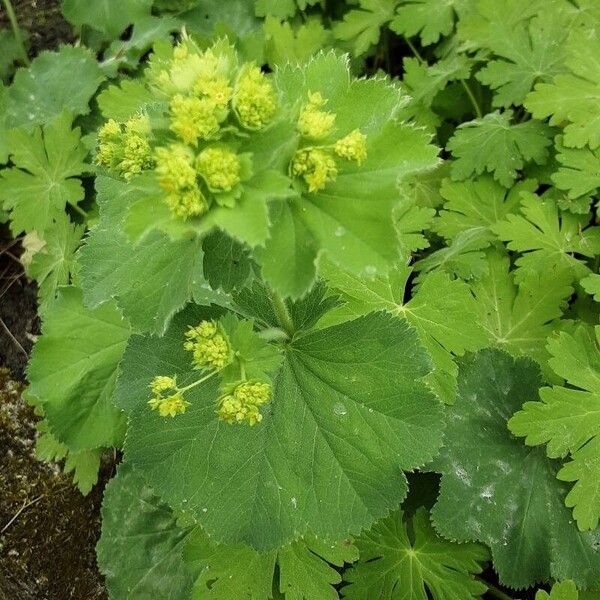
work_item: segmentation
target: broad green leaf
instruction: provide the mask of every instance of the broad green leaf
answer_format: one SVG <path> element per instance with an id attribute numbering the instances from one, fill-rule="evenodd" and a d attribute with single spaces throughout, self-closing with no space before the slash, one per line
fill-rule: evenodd
<path id="1" fill-rule="evenodd" d="M 100 222 L 93 228 L 79 254 L 80 275 L 86 303 L 93 307 L 115 298 L 118 305 L 135 329 L 163 333 L 173 313 L 181 308 L 204 283 L 202 272 L 203 257 L 200 241 L 193 238 L 184 238 L 174 241 L 159 232 L 154 232 L 136 245 L 130 242 L 119 229 L 120 221 L 130 204 L 155 193 L 154 182 L 145 178 L 139 178 L 126 183 L 105 177 L 97 177 L 96 184 L 101 214 Z"/>
<path id="2" fill-rule="evenodd" d="M 329 269 L 325 274 L 329 284 L 344 302 L 326 315 L 321 323 L 336 323 L 379 310 L 385 310 L 397 316 L 403 316 L 416 330 L 422 343 L 430 353 L 435 369 L 427 379 L 435 392 L 445 403 L 452 403 L 456 393 L 456 369 L 452 356 L 480 349 L 485 346 L 488 339 L 485 331 L 472 315 L 477 311 L 477 304 L 467 284 L 458 280 L 453 280 L 446 274 L 439 271 L 428 274 L 422 278 L 420 285 L 414 290 L 411 299 L 404 303 L 406 288 L 411 269 L 406 267 L 393 270 L 386 278 L 360 279 L 334 268 Z"/>
<path id="3" fill-rule="evenodd" d="M 550 124 L 560 126 L 567 122 L 564 128 L 564 144 L 568 147 L 582 148 L 588 144 L 593 150 L 600 145 L 600 114 L 597 109 L 600 98 L 600 65 L 596 59 L 600 51 L 600 38 L 596 35 L 572 35 L 568 47 L 569 58 L 565 62 L 572 74 L 560 74 L 555 77 L 553 83 L 541 83 L 535 86 L 535 91 L 531 92 L 525 100 L 525 106 L 537 120 L 550 117 Z"/>
<path id="4" fill-rule="evenodd" d="M 260 17 L 274 17 L 283 19 L 292 17 L 296 14 L 298 7 L 295 0 L 255 0 L 255 5 L 256 15 Z"/>
<path id="5" fill-rule="evenodd" d="M 558 479 L 575 483 L 566 499 L 567 506 L 574 507 L 573 514 L 581 530 L 597 528 L 600 515 L 600 327 L 595 327 L 595 332 L 582 325 L 572 334 L 561 332 L 558 337 L 549 339 L 548 347 L 551 357 L 549 364 L 559 377 L 564 378 L 575 389 L 559 386 L 547 387 L 540 390 L 541 402 L 525 402 L 522 410 L 516 413 L 509 422 L 509 428 L 515 435 L 524 437 L 527 445 L 547 444 L 547 455 L 553 458 L 560 458 L 568 454 L 571 459 L 557 474 Z"/>
<path id="6" fill-rule="evenodd" d="M 0 30 L 0 81 L 8 82 L 8 81 L 14 70 L 15 63 L 23 59 L 21 47 L 17 41 L 12 30 L 6 29 Z M 28 46 L 28 33 L 20 28 L 20 35 L 26 46 Z"/>
<path id="7" fill-rule="evenodd" d="M 381 29 L 393 19 L 395 14 L 395 9 L 400 0 L 360 0 L 358 9 L 352 9 L 344 15 L 343 21 L 336 23 L 333 28 L 334 34 L 337 39 L 352 42 L 352 52 L 356 57 L 367 52 L 371 46 L 378 43 Z"/>
<path id="8" fill-rule="evenodd" d="M 278 589 L 286 600 L 335 600 L 339 597 L 333 585 L 341 583 L 341 574 L 333 567 L 343 567 L 345 563 L 352 562 L 358 558 L 357 550 L 349 539 L 334 544 L 322 542 L 311 536 L 277 550 L 262 554 L 245 545 L 226 546 L 213 543 L 201 529 L 196 528 L 189 539 L 183 555 L 194 571 L 200 573 L 195 583 L 192 598 L 196 600 L 229 600 L 233 598 L 246 598 L 250 600 L 270 600 L 273 596 L 275 569 L 278 574 Z"/>
<path id="9" fill-rule="evenodd" d="M 406 495 L 406 480 L 402 471 L 416 468 L 434 456 L 441 442 L 441 406 L 421 381 L 431 368 L 414 330 L 406 322 L 383 314 L 375 314 L 337 326 L 298 335 L 284 349 L 284 361 L 274 380 L 273 400 L 263 408 L 263 421 L 256 427 L 228 425 L 218 420 L 214 410 L 218 391 L 214 378 L 189 391 L 190 405 L 185 413 L 167 421 L 148 408 L 148 384 L 156 374 L 176 375 L 182 386 L 198 378 L 182 345 L 185 329 L 209 314 L 193 307 L 178 315 L 163 338 L 134 336 L 123 360 L 118 389 L 118 404 L 131 415 L 125 454 L 170 505 L 190 511 L 216 542 L 246 543 L 260 550 L 273 549 L 310 531 L 320 537 L 339 539 L 363 529 L 398 505 Z"/>
<path id="10" fill-rule="evenodd" d="M 510 109 L 501 113 L 497 111 L 486 115 L 482 118 L 459 125 L 447 145 L 447 149 L 452 152 L 455 160 L 452 164 L 452 179 L 463 180 L 489 171 L 501 185 L 510 188 L 517 177 L 517 171 L 521 169 L 528 163 L 544 164 L 548 157 L 547 147 L 551 145 L 550 130 L 545 124 L 535 121 L 529 121 L 515 124 L 511 123 L 513 114 Z"/>
<path id="11" fill-rule="evenodd" d="M 600 531 L 581 533 L 571 521 L 569 511 L 564 505 L 565 487 L 556 479 L 554 464 L 547 459 L 541 449 L 533 450 L 524 446 L 507 428 L 507 421 L 523 402 L 536 397 L 540 381 L 539 369 L 529 360 L 515 359 L 497 350 L 486 350 L 459 361 L 459 394 L 456 404 L 449 408 L 444 446 L 430 468 L 442 474 L 439 498 L 432 511 L 434 528 L 446 538 L 460 542 L 477 541 L 490 546 L 494 566 L 503 584 L 518 589 L 551 579 L 572 579 L 583 588 L 596 585 L 600 576 Z"/>
<path id="12" fill-rule="evenodd" d="M 391 213 L 399 201 L 398 182 L 402 177 L 432 168 L 437 165 L 436 150 L 429 143 L 429 134 L 409 125 L 396 122 L 394 117 L 405 99 L 389 81 L 381 79 L 351 80 L 346 62 L 332 53 L 320 55 L 303 69 L 290 67 L 277 71 L 277 84 L 287 102 L 294 104 L 298 97 L 308 97 L 308 92 L 319 92 L 328 100 L 327 109 L 336 114 L 335 140 L 358 128 L 367 136 L 367 160 L 361 165 L 342 163 L 337 179 L 318 192 L 309 193 L 304 188 L 299 196 L 291 199 L 273 217 L 273 233 L 265 248 L 263 276 L 272 286 L 285 296 L 299 297 L 316 276 L 316 262 L 321 253 L 346 270 L 371 276 L 385 273 L 399 257 L 400 250 Z M 379 108 L 375 113 L 371 109 L 375 104 Z"/>
<path id="13" fill-rule="evenodd" d="M 100 31 L 106 39 L 111 40 L 117 38 L 130 25 L 142 18 L 149 15 L 153 0 L 96 0 L 92 2 L 85 0 L 62 0 L 62 11 L 65 17 L 71 24 L 80 29 L 84 26 Z"/>
<path id="14" fill-rule="evenodd" d="M 265 36 L 265 56 L 268 63 L 271 68 L 288 63 L 305 63 L 318 51 L 332 46 L 333 38 L 330 30 L 326 29 L 318 19 L 311 19 L 294 28 L 286 21 L 282 21 L 270 15 L 266 18 L 263 28 Z"/>
<path id="15" fill-rule="evenodd" d="M 6 110 L 6 123 L 8 127 L 32 126 L 38 124 L 47 124 L 66 110 L 75 116 L 88 113 L 90 100 L 104 79 L 102 72 L 95 58 L 90 51 L 84 48 L 62 45 L 57 52 L 41 52 L 27 69 L 22 68 L 17 71 L 12 85 L 8 88 Z"/>
<path id="16" fill-rule="evenodd" d="M 243 287 L 248 281 L 251 274 L 252 265 L 246 248 L 228 236 L 218 231 L 204 238 L 202 249 L 204 253 L 203 266 L 203 273 L 213 289 L 221 289 L 227 292 Z"/>
<path id="17" fill-rule="evenodd" d="M 591 274 L 580 281 L 580 283 L 584 289 L 588 294 L 593 295 L 595 301 L 600 303 L 600 274 Z"/>
<path id="18" fill-rule="evenodd" d="M 110 481 L 105 491 L 102 506 L 102 533 L 97 546 L 97 555 L 100 571 L 105 575 L 107 588 L 112 600 L 145 600 L 149 598 L 164 600 L 181 600 L 189 598 L 193 579 L 191 573 L 183 560 L 182 553 L 190 529 L 178 527 L 171 509 L 159 499 L 145 483 L 141 475 L 125 463 L 119 466 L 116 477 Z"/>
<path id="19" fill-rule="evenodd" d="M 12 130 L 8 136 L 9 153 L 14 166 L 1 172 L 0 179 L 0 198 L 5 209 L 11 209 L 11 230 L 15 234 L 36 230 L 39 234 L 52 227 L 53 221 L 64 218 L 64 210 L 68 204 L 75 205 L 85 197 L 83 187 L 78 177 L 90 169 L 84 162 L 87 152 L 80 141 L 80 130 L 71 128 L 71 118 L 65 113 L 42 127 L 35 127 L 32 132 L 22 128 Z"/>
<path id="20" fill-rule="evenodd" d="M 39 299 L 43 305 L 55 298 L 57 287 L 70 284 L 70 276 L 75 266 L 75 252 L 79 246 L 85 229 L 82 225 L 74 225 L 65 214 L 51 224 L 44 234 L 43 246 L 40 251 L 36 252 L 26 270 L 28 275 L 37 281 Z"/>
<path id="21" fill-rule="evenodd" d="M 7 129 L 5 125 L 5 112 L 7 92 L 7 88 L 0 82 L 0 116 L 0 140 L 0 166 L 8 162 L 9 156 L 9 150 L 7 140 Z"/>
<path id="22" fill-rule="evenodd" d="M 570 274 L 573 279 L 585 277 L 590 272 L 584 261 L 586 257 L 592 257 L 600 252 L 600 227 L 589 226 L 590 214 L 581 215 L 559 210 L 553 197 L 549 195 L 541 197 L 533 193 L 522 192 L 521 215 L 508 214 L 505 220 L 491 227 L 501 240 L 508 242 L 507 246 L 509 250 L 523 253 L 516 261 L 518 268 L 516 279 L 520 280 L 529 269 L 540 274 L 564 272 Z"/>
<path id="23" fill-rule="evenodd" d="M 545 347 L 546 338 L 555 330 L 555 322 L 562 314 L 562 310 L 573 291 L 570 285 L 570 278 L 560 271 L 527 271 L 517 286 L 514 281 L 514 274 L 510 269 L 510 262 L 507 256 L 495 251 L 489 251 L 487 255 L 489 274 L 471 284 L 477 305 L 476 313 L 479 322 L 487 332 L 491 344 L 516 356 L 523 355 L 531 357 L 543 366 L 548 357 Z"/>
<path id="24" fill-rule="evenodd" d="M 42 405 L 51 433 L 73 451 L 88 450 L 119 445 L 123 437 L 125 426 L 123 415 L 112 403 L 117 368 L 130 333 L 130 328 L 112 302 L 90 311 L 82 305 L 81 292 L 76 287 L 61 288 L 57 299 L 45 316 L 42 327 L 42 334 L 35 345 L 28 368 L 29 393 Z"/>
<path id="25" fill-rule="evenodd" d="M 485 547 L 475 543 L 458 544 L 445 540 L 437 535 L 430 523 L 428 511 L 420 507 L 409 523 L 405 523 L 402 512 L 396 512 L 378 523 L 370 530 L 357 539 L 356 543 L 360 553 L 360 561 L 345 573 L 345 579 L 350 584 L 342 589 L 342 596 L 349 600 L 366 600 L 377 597 L 398 600 L 472 600 L 480 597 L 487 589 L 486 585 L 473 577 L 483 570 L 482 564 L 488 559 L 488 553 Z"/>
<path id="26" fill-rule="evenodd" d="M 244 36 L 258 30 L 262 21 L 256 18 L 254 10 L 255 0 L 228 0 L 224 2 L 220 0 L 204 0 L 201 4 L 194 2 L 194 7 L 179 16 L 185 24 L 187 29 L 193 32 L 208 36 L 213 35 L 217 26 L 226 25 L 229 30 L 240 36 Z M 278 3 L 283 0 L 276 0 Z"/>

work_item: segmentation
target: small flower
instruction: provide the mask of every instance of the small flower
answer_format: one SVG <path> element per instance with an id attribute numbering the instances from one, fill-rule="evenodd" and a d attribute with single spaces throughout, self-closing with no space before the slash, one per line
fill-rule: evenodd
<path id="1" fill-rule="evenodd" d="M 177 135 L 187 144 L 196 145 L 199 140 L 207 140 L 215 137 L 219 131 L 220 126 L 220 122 L 217 115 L 217 107 L 215 103 L 208 98 L 185 97 L 178 94 L 173 97 L 170 104 L 171 120 L 170 128 Z"/>
<path id="2" fill-rule="evenodd" d="M 273 85 L 259 68 L 253 65 L 247 65 L 241 72 L 234 91 L 233 104 L 241 124 L 248 129 L 262 129 L 274 116 L 277 108 L 276 95 Z"/>
<path id="3" fill-rule="evenodd" d="M 204 149 L 197 158 L 196 163 L 196 168 L 206 181 L 208 186 L 211 191 L 229 191 L 240 182 L 240 175 L 241 165 L 238 157 L 234 152 L 223 146 L 215 146 Z"/>
<path id="4" fill-rule="evenodd" d="M 174 417 L 185 412 L 190 403 L 185 400 L 182 392 L 178 389 L 175 377 L 163 376 L 155 376 L 149 386 L 154 396 L 147 402 L 152 410 L 157 410 L 162 417 Z"/>
<path id="5" fill-rule="evenodd" d="M 185 334 L 186 340 L 183 345 L 185 349 L 192 352 L 192 360 L 196 368 L 205 368 L 219 370 L 225 367 L 231 361 L 231 349 L 226 335 L 213 321 L 202 321 L 198 326 L 190 328 Z"/>
<path id="6" fill-rule="evenodd" d="M 367 158 L 366 140 L 366 136 L 356 129 L 336 142 L 334 146 L 334 151 L 338 156 L 347 160 L 354 161 L 359 165 Z"/>
<path id="7" fill-rule="evenodd" d="M 204 77 L 200 76 L 194 85 L 193 91 L 196 96 L 201 97 L 205 97 L 212 101 L 219 110 L 225 110 L 233 95 L 233 89 L 229 86 L 229 82 L 227 78 L 223 76 Z"/>
<path id="8" fill-rule="evenodd" d="M 302 108 L 298 121 L 297 128 L 300 134 L 304 137 L 313 140 L 320 140 L 328 136 L 331 132 L 336 118 L 335 114 L 325 111 L 319 109 L 326 104 L 320 93 L 311 93 L 309 96 L 309 103 Z"/>
<path id="9" fill-rule="evenodd" d="M 337 177 L 337 167 L 334 159 L 326 150 L 319 148 L 306 148 L 297 151 L 293 159 L 291 169 L 293 174 L 297 176 L 302 176 L 308 185 L 309 192 L 314 192 L 323 189 L 327 183 L 334 181 Z"/>
<path id="10" fill-rule="evenodd" d="M 260 381 L 245 381 L 236 385 L 232 392 L 224 395 L 219 398 L 217 412 L 219 419 L 224 421 L 229 424 L 245 422 L 252 426 L 258 423 L 262 420 L 262 415 L 259 410 L 259 406 L 268 402 L 271 398 L 271 385 Z"/>
<path id="11" fill-rule="evenodd" d="M 158 410 L 161 417 L 168 417 L 166 416 L 174 417 L 185 412 L 190 403 L 185 400 L 180 392 L 179 392 L 167 397 L 155 397 L 148 401 L 148 403 L 152 410 Z"/>
<path id="12" fill-rule="evenodd" d="M 190 149 L 182 145 L 173 144 L 168 147 L 161 147 L 156 149 L 156 168 L 159 184 L 167 194 L 165 200 L 171 211 L 177 216 L 184 219 L 201 215 L 208 209 L 208 204 L 197 185 L 197 174 L 193 164 L 194 156 Z"/>

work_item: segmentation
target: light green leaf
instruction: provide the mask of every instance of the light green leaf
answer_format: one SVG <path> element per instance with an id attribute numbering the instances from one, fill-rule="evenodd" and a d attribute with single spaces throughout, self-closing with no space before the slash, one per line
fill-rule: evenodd
<path id="1" fill-rule="evenodd" d="M 593 295 L 595 301 L 600 303 L 600 274 L 594 274 L 591 274 L 580 281 L 580 283 L 584 289 L 588 294 Z"/>
<path id="2" fill-rule="evenodd" d="M 574 581 L 567 580 L 567 581 L 555 583 L 552 587 L 550 594 L 543 590 L 540 590 L 536 593 L 535 600 L 579 600 L 579 595 L 576 587 Z"/>
<path id="3" fill-rule="evenodd" d="M 75 205 L 83 199 L 84 191 L 79 177 L 90 168 L 84 162 L 87 152 L 80 141 L 80 128 L 71 129 L 71 118 L 65 113 L 42 127 L 36 127 L 31 131 L 21 128 L 10 131 L 8 138 L 9 150 L 13 167 L 2 171 L 0 177 L 0 198 L 5 209 L 11 209 L 11 229 L 14 234 L 34 230 L 41 234 L 52 226 L 53 221 L 63 218 L 67 204 Z"/>
<path id="4" fill-rule="evenodd" d="M 488 552 L 482 545 L 471 543 L 459 545 L 439 537 L 429 522 L 429 513 L 421 507 L 409 522 L 405 523 L 402 512 L 396 512 L 376 524 L 370 531 L 363 534 L 357 541 L 361 560 L 345 574 L 345 579 L 350 584 L 342 589 L 342 596 L 349 600 L 368 600 L 372 598 L 392 598 L 396 600 L 472 600 L 480 597 L 487 589 L 486 585 L 473 577 L 484 569 L 482 565 L 488 558 Z M 411 532 L 409 537 L 408 526 Z"/>
<path id="5" fill-rule="evenodd" d="M 585 277 L 590 271 L 584 261 L 585 257 L 592 257 L 600 252 L 600 227 L 588 226 L 590 214 L 580 215 L 558 209 L 556 201 L 551 195 L 540 196 L 527 192 L 522 192 L 522 200 L 521 215 L 509 214 L 504 220 L 491 227 L 501 240 L 508 242 L 507 246 L 509 250 L 523 253 L 516 261 L 518 267 L 517 278 L 520 282 L 527 269 L 541 273 L 569 273 L 573 279 Z"/>
<path id="6" fill-rule="evenodd" d="M 586 194 L 594 193 L 600 185 L 600 148 L 592 151 L 588 148 L 566 148 L 557 141 L 557 160 L 560 164 L 560 168 L 551 178 L 559 189 L 568 190 L 568 198 L 575 199 Z"/>
<path id="7" fill-rule="evenodd" d="M 153 232 L 135 246 L 119 229 L 121 220 L 129 205 L 154 193 L 154 181 L 141 177 L 126 183 L 105 177 L 97 177 L 96 184 L 101 214 L 100 222 L 93 228 L 79 254 L 80 274 L 86 304 L 93 307 L 115 298 L 119 306 L 134 328 L 146 331 L 164 332 L 172 315 L 184 305 L 205 282 L 202 273 L 203 256 L 200 241 L 189 237 L 174 241 L 159 232 Z"/>
<path id="8" fill-rule="evenodd" d="M 110 481 L 105 491 L 102 506 L 102 533 L 97 546 L 97 554 L 100 571 L 105 575 L 108 592 L 112 600 L 145 600 L 149 598 L 164 600 L 181 600 L 189 597 L 193 580 L 192 575 L 182 558 L 182 552 L 189 530 L 178 526 L 170 508 L 160 500 L 144 482 L 143 477 L 125 463 L 120 465 L 116 477 Z"/>
<path id="9" fill-rule="evenodd" d="M 490 251 L 487 255 L 489 270 L 488 274 L 471 285 L 476 299 L 478 320 L 486 331 L 492 344 L 516 356 L 523 355 L 531 357 L 543 366 L 548 356 L 545 347 L 545 341 L 555 328 L 555 320 L 560 317 L 566 302 L 573 291 L 570 285 L 570 278 L 561 271 L 527 271 L 517 286 L 514 282 L 514 274 L 510 270 L 510 262 L 508 257 L 496 251 Z"/>
<path id="10" fill-rule="evenodd" d="M 486 115 L 482 118 L 461 124 L 447 144 L 447 149 L 452 152 L 455 160 L 452 165 L 452 179 L 463 180 L 475 175 L 480 175 L 486 172 L 493 173 L 494 179 L 507 188 L 511 187 L 517 176 L 517 172 L 530 162 L 541 164 L 545 163 L 548 157 L 547 147 L 551 145 L 550 130 L 545 124 L 535 121 L 528 121 L 516 124 L 511 123 L 513 112 L 508 110 L 501 113 L 497 111 Z"/>
<path id="11" fill-rule="evenodd" d="M 32 126 L 38 124 L 45 125 L 67 110 L 74 116 L 88 113 L 90 100 L 104 79 L 102 72 L 92 52 L 85 48 L 62 45 L 57 52 L 41 52 L 27 69 L 18 69 L 12 84 L 8 89 L 6 111 L 6 123 L 8 127 Z"/>
<path id="12" fill-rule="evenodd" d="M 84 26 L 100 31 L 104 35 L 104 39 L 112 40 L 116 38 L 130 25 L 142 18 L 149 15 L 153 0 L 95 0 L 91 3 L 87 0 L 62 0 L 62 11 L 65 17 L 71 24 L 80 29 Z"/>
<path id="13" fill-rule="evenodd" d="M 153 99 L 153 95 L 143 82 L 136 80 L 132 80 L 122 79 L 120 83 L 111 85 L 102 91 L 98 96 L 97 101 L 103 116 L 107 119 L 113 119 L 119 122 L 125 122 Z"/>
<path id="14" fill-rule="evenodd" d="M 456 15 L 462 11 L 464 5 L 469 4 L 463 0 L 449 0 L 441 4 L 436 0 L 403 0 L 397 10 L 397 14 L 390 24 L 390 29 L 400 35 L 411 37 L 419 35 L 421 43 L 425 46 L 437 43 L 440 37 L 449 35 L 453 31 Z"/>
<path id="15" fill-rule="evenodd" d="M 70 276 L 75 266 L 75 252 L 78 248 L 85 229 L 83 225 L 79 226 L 71 223 L 67 215 L 65 213 L 52 224 L 44 234 L 44 245 L 39 252 L 36 252 L 26 270 L 28 275 L 38 282 L 38 294 L 42 305 L 49 303 L 55 297 L 58 286 L 67 285 L 70 281 Z"/>
<path id="16" fill-rule="evenodd" d="M 285 349 L 284 363 L 274 379 L 273 399 L 264 407 L 262 423 L 254 427 L 229 425 L 218 420 L 214 410 L 219 388 L 214 378 L 188 392 L 191 405 L 178 418 L 165 420 L 148 409 L 148 384 L 156 374 L 176 375 L 182 386 L 197 378 L 182 343 L 186 328 L 210 314 L 193 307 L 179 314 L 163 338 L 134 337 L 123 361 L 117 403 L 131 414 L 125 454 L 170 505 L 189 510 L 216 541 L 248 544 L 260 550 L 273 549 L 304 534 L 308 530 L 323 538 L 338 539 L 365 528 L 399 504 L 407 492 L 403 471 L 415 468 L 434 456 L 441 442 L 441 406 L 420 380 L 430 371 L 429 361 L 413 329 L 403 321 L 383 314 L 374 314 L 342 325 L 297 336 Z"/>
<path id="17" fill-rule="evenodd" d="M 76 288 L 68 287 L 60 290 L 58 297 L 43 321 L 42 334 L 35 345 L 28 368 L 29 392 L 43 407 L 51 432 L 72 451 L 88 450 L 119 445 L 123 437 L 125 426 L 123 415 L 112 403 L 112 398 L 117 368 L 130 333 L 129 327 L 112 302 L 94 310 L 88 310 L 82 305 L 81 292 Z"/>
<path id="18" fill-rule="evenodd" d="M 555 77 L 553 83 L 541 83 L 535 86 L 535 90 L 526 97 L 525 106 L 537 120 L 550 117 L 550 124 L 560 126 L 567 122 L 564 128 L 564 144 L 568 147 L 583 148 L 586 144 L 595 150 L 600 144 L 600 114 L 597 108 L 600 97 L 600 65 L 596 59 L 600 51 L 600 39 L 594 35 L 572 35 L 568 47 L 569 58 L 565 61 L 572 74 L 560 74 Z"/>
<path id="19" fill-rule="evenodd" d="M 352 42 L 353 55 L 358 56 L 367 52 L 371 46 L 378 43 L 381 29 L 393 19 L 395 14 L 395 9 L 400 0 L 359 0 L 360 8 L 351 10 L 344 15 L 344 20 L 335 24 L 333 30 L 335 37 L 340 40 Z"/>
<path id="20" fill-rule="evenodd" d="M 572 335 L 562 331 L 559 336 L 549 340 L 548 347 L 551 357 L 548 363 L 558 376 L 564 378 L 575 389 L 558 386 L 542 388 L 540 392 L 541 402 L 526 402 L 521 410 L 514 415 L 509 422 L 509 428 L 515 435 L 526 437 L 525 442 L 529 446 L 547 444 L 547 456 L 558 458 L 570 454 L 571 460 L 557 474 L 558 479 L 575 483 L 566 499 L 567 506 L 574 507 L 573 514 L 581 530 L 596 528 L 600 517 L 600 335 L 600 327 L 596 327 L 595 333 L 589 328 L 582 325 Z"/>
<path id="21" fill-rule="evenodd" d="M 200 574 L 194 586 L 193 600 L 229 600 L 233 598 L 246 598 L 250 600 L 270 600 L 273 596 L 275 568 L 278 573 L 278 588 L 285 600 L 338 600 L 338 594 L 332 586 L 341 582 L 341 576 L 334 567 L 343 567 L 345 562 L 354 562 L 358 557 L 357 550 L 349 539 L 334 544 L 322 542 L 311 536 L 277 550 L 261 554 L 247 546 L 224 546 L 213 543 L 201 529 L 197 528 L 191 535 L 184 553 L 185 560 Z"/>
<path id="22" fill-rule="evenodd" d="M 581 533 L 571 521 L 569 512 L 564 505 L 565 486 L 556 479 L 554 466 L 541 451 L 528 448 L 508 432 L 507 421 L 524 401 L 535 398 L 540 381 L 539 371 L 535 364 L 525 359 L 514 359 L 500 351 L 486 350 L 459 361 L 459 396 L 455 405 L 449 408 L 444 447 L 430 468 L 442 474 L 439 498 L 432 511 L 434 528 L 445 538 L 461 542 L 478 541 L 489 546 L 501 583 L 519 589 L 550 579 L 572 579 L 583 588 L 596 585 L 600 576 L 600 531 Z"/>

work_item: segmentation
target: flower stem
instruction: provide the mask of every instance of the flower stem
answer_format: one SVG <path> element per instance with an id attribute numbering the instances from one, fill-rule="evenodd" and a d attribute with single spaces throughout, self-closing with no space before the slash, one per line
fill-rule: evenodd
<path id="1" fill-rule="evenodd" d="M 23 63 L 29 67 L 30 63 L 25 46 L 18 24 L 14 9 L 11 0 L 2 0 L 9 19 L 15 40 L 19 49 Z"/>
<path id="2" fill-rule="evenodd" d="M 289 337 L 292 337 L 295 331 L 295 327 L 288 309 L 283 298 L 276 292 L 270 289 L 269 292 L 269 296 L 276 316 L 283 330 L 287 333 Z"/>
<path id="3" fill-rule="evenodd" d="M 492 584 L 479 578 L 482 583 L 488 587 L 487 594 L 491 596 L 500 600 L 511 600 L 513 599 L 501 590 Z"/>
<path id="4" fill-rule="evenodd" d="M 183 393 L 197 386 L 206 381 L 216 374 L 218 372 L 215 370 L 213 370 L 203 377 L 202 377 L 198 380 L 190 384 L 189 385 L 179 389 L 180 392 Z"/>
<path id="5" fill-rule="evenodd" d="M 475 112 L 477 118 L 481 119 L 483 115 L 476 98 L 471 88 L 467 82 L 462 78 L 460 81 L 463 87 L 469 98 Z"/>

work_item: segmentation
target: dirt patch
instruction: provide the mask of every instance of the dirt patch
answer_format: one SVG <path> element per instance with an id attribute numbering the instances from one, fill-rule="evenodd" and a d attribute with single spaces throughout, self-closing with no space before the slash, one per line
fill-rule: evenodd
<path id="1" fill-rule="evenodd" d="M 34 57 L 42 50 L 56 48 L 58 44 L 73 41 L 74 37 L 72 28 L 62 15 L 59 0 L 12 0 L 13 5 L 20 28 L 28 31 L 29 41 L 29 57 Z M 0 28 L 6 28 L 10 27 L 7 16 L 4 10 L 0 10 Z"/>
<path id="2" fill-rule="evenodd" d="M 31 408 L 21 400 L 22 384 L 10 380 L 7 369 L 0 369 L 0 497 L 0 599 L 23 600 L 102 600 L 106 598 L 102 579 L 96 568 L 95 545 L 100 533 L 99 509 L 104 485 L 97 485 L 88 496 L 84 497 L 74 488 L 70 477 L 62 474 L 59 465 L 38 462 L 34 453 L 36 434 L 36 419 Z M 103 481 L 111 474 L 111 465 L 106 466 Z"/>

